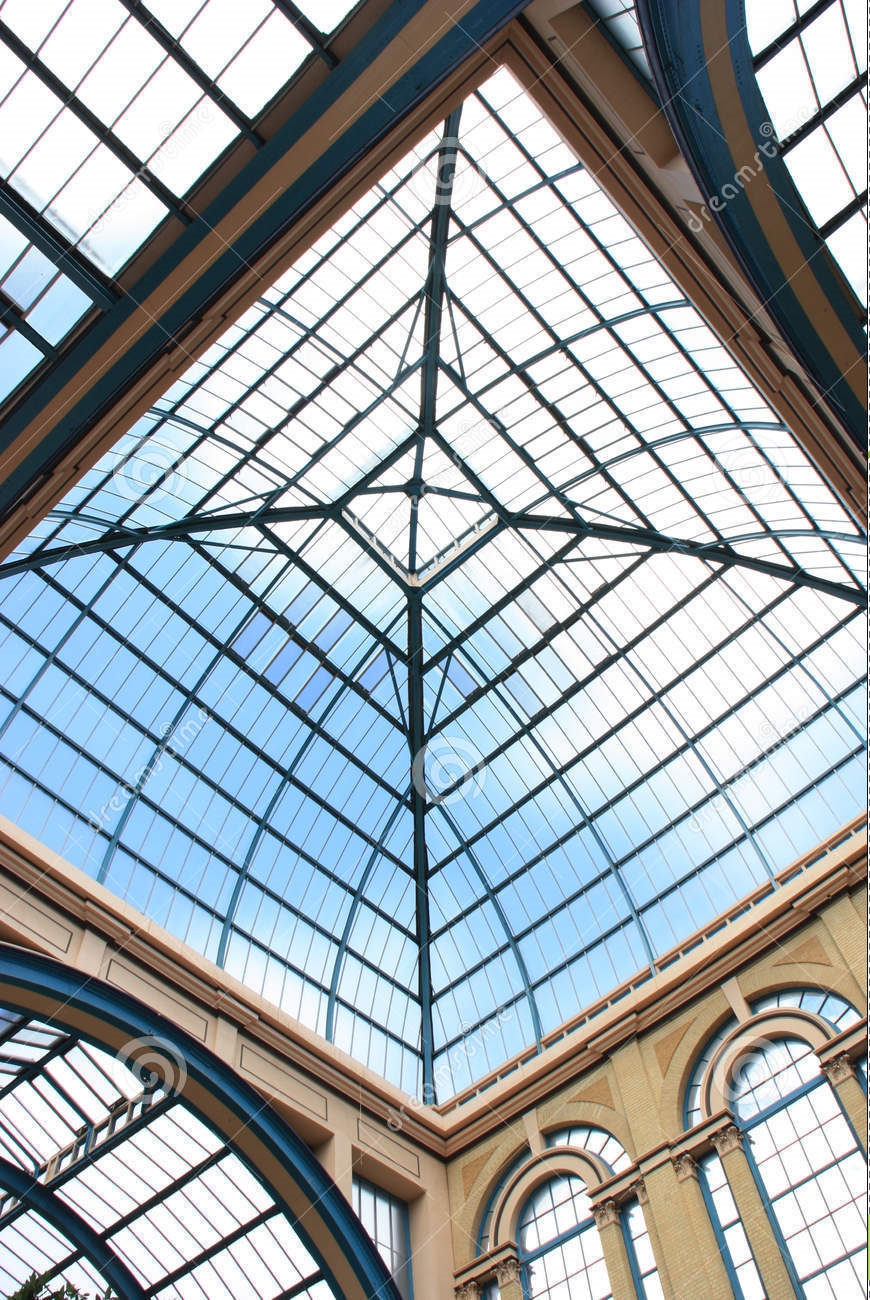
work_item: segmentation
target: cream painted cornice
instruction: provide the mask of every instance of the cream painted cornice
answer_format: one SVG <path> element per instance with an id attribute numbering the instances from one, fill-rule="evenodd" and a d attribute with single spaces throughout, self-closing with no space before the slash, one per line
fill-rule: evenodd
<path id="1" fill-rule="evenodd" d="M 514 1120 L 607 1057 L 615 1049 L 718 986 L 753 957 L 807 922 L 808 916 L 826 900 L 857 886 L 866 876 L 866 826 L 858 818 L 781 874 L 782 885 L 751 907 L 740 906 L 661 960 L 658 975 L 623 987 L 559 1030 L 559 1037 L 537 1055 L 524 1054 L 481 1081 L 470 1091 L 438 1109 L 422 1106 L 226 973 L 4 818 L 0 817 L 0 936 L 82 967 L 84 975 L 104 974 L 111 959 L 123 958 L 202 1011 L 230 1023 L 251 1043 L 267 1048 L 309 1081 L 329 1090 L 382 1124 L 385 1141 L 398 1134 L 441 1157 L 451 1157 Z M 85 938 L 101 962 L 99 971 L 84 968 Z M 852 1049 L 851 1040 L 838 1050 Z"/>

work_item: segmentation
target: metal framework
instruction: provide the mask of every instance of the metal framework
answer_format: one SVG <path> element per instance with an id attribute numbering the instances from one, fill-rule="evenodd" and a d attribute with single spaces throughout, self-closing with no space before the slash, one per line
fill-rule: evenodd
<path id="1" fill-rule="evenodd" d="M 0 19 L 0 46 L 4 56 L 0 106 L 5 142 L 0 187 L 0 369 L 0 402 L 39 367 L 44 379 L 84 323 L 92 325 L 122 297 L 111 281 L 163 220 L 172 219 L 183 229 L 199 220 L 185 198 L 230 145 L 243 138 L 260 150 L 266 142 L 252 123 L 308 57 L 337 65 L 329 40 L 293 3 L 269 4 L 249 20 L 238 13 L 231 32 L 216 30 L 228 20 L 209 2 L 183 17 L 158 1 L 150 8 L 138 0 L 120 0 L 94 17 L 85 5 L 35 14 L 25 5 L 7 4 Z M 67 154 L 50 175 L 38 160 L 47 142 L 62 137 Z M 70 55 L 71 49 L 88 50 L 87 57 Z M 82 186 L 90 193 L 84 202 L 77 195 Z M 158 105 L 161 125 L 155 134 Z M 255 62 L 259 75 L 248 75 Z"/>
<path id="2" fill-rule="evenodd" d="M 636 11 L 662 108 L 706 200 L 704 215 L 717 223 L 775 323 L 818 386 L 831 399 L 857 448 L 866 444 L 866 403 L 855 380 L 866 358 L 865 313 L 857 298 L 866 296 L 866 176 L 862 143 L 866 130 L 866 107 L 862 100 L 862 82 L 866 69 L 866 37 L 861 35 L 861 8 L 832 0 L 792 8 L 795 21 L 789 24 L 789 6 L 726 0 L 714 10 L 696 0 L 678 9 L 666 0 L 637 0 Z M 819 328 L 819 302 L 834 322 L 833 332 L 823 334 Z M 728 30 L 728 60 L 718 59 L 722 30 Z"/>
<path id="3" fill-rule="evenodd" d="M 19 823 L 279 1005 L 427 1102 L 446 1098 L 658 961 L 670 947 L 778 873 L 861 807 L 862 532 L 681 292 L 506 70 L 499 71 L 344 215 L 84 478 L 0 570 L 5 680 L 0 721 L 4 803 Z"/>
<path id="4" fill-rule="evenodd" d="M 770 30 L 770 15 L 765 16 L 763 7 L 750 5 L 747 13 L 748 33 L 753 52 L 752 63 L 773 122 L 781 136 L 776 145 L 803 200 L 808 221 L 838 263 L 866 312 L 867 174 L 860 158 L 852 158 L 852 144 L 859 145 L 867 114 L 867 73 L 866 28 L 862 33 L 860 11 L 837 0 L 817 0 L 786 25 L 782 19 Z M 807 88 L 801 86 L 801 76 L 807 79 Z"/>
<path id="5" fill-rule="evenodd" d="M 202 1047 L 123 994 L 34 955 L 2 947 L 3 1004 L 0 1010 L 0 1284 L 8 1295 L 36 1271 L 58 1286 L 67 1281 L 94 1295 L 109 1285 L 122 1300 L 140 1300 L 192 1290 L 234 1300 L 268 1294 L 279 1300 L 347 1295 L 334 1276 L 350 1266 L 361 1296 L 399 1296 L 368 1235 L 303 1143 L 225 1066 Z M 288 1180 L 307 1198 L 308 1214 L 293 1209 L 280 1190 L 269 1184 L 241 1148 L 251 1139 L 279 1157 Z M 189 1083 L 198 1089 L 199 1104 L 212 1104 L 232 1118 L 233 1136 L 227 1137 L 184 1096 Z M 57 1018 L 48 1023 L 18 1008 L 36 998 L 57 998 Z M 98 1047 L 74 1027 L 81 1012 L 102 1025 L 107 1038 Z M 316 1215 L 329 1225 L 331 1254 L 312 1243 Z M 119 1026 L 131 1037 L 117 1051 Z"/>
<path id="6" fill-rule="evenodd" d="M 240 199 L 248 195 L 424 8 L 424 0 L 394 0 L 341 60 L 332 48 L 353 4 L 331 5 L 337 24 L 329 34 L 317 33 L 312 18 L 287 0 L 224 14 L 217 0 L 203 0 L 193 14 L 162 1 L 118 0 L 102 9 L 98 30 L 90 30 L 87 5 L 73 4 L 60 16 L 7 0 L 3 17 L 20 57 L 3 44 L 5 79 L 0 85 L 0 116 L 6 149 L 0 171 L 0 332 L 0 449 L 6 450 L 105 344 L 127 327 L 143 303 L 172 280 L 187 257 L 209 240 Z M 109 400 L 118 401 L 144 369 L 159 362 L 169 337 L 181 342 L 241 269 L 258 262 L 297 218 L 435 84 L 510 19 L 523 0 L 508 7 L 496 0 L 482 0 L 405 69 L 387 99 L 379 97 L 327 150 L 319 166 L 273 199 L 242 232 L 223 244 L 217 260 L 154 318 L 146 335 L 117 355 L 109 374 L 79 397 L 59 428 L 53 428 L 0 483 L 0 513 L 5 514 L 39 482 L 47 467 L 82 439 Z M 275 99 L 320 61 L 331 70 L 267 141 L 258 127 Z M 70 103 L 96 85 L 96 107 L 69 140 Z M 93 66 L 69 70 L 70 85 L 48 64 L 49 56 L 65 71 L 64 50 L 89 50 Z M 252 158 L 222 171 L 227 152 L 242 140 L 256 147 Z M 32 170 L 56 140 L 65 139 L 64 165 Z M 168 249 L 158 260 L 138 254 L 158 231 Z M 224 180 L 214 200 L 202 199 L 219 173 Z M 53 89 L 39 79 L 35 59 L 57 83 Z M 162 176 L 164 203 L 152 189 Z M 124 131 L 117 150 L 108 137 Z M 67 212 L 69 191 L 77 201 Z"/>

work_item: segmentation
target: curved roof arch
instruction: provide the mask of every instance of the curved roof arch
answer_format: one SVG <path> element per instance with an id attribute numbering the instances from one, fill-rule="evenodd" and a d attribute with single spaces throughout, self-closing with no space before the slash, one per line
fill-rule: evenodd
<path id="1" fill-rule="evenodd" d="M 33 1271 L 89 1288 L 109 1283 L 123 1300 L 174 1294 L 192 1286 L 214 1296 L 263 1298 L 394 1297 L 398 1294 L 372 1242 L 345 1200 L 306 1146 L 242 1079 L 201 1044 L 128 995 L 41 956 L 3 944 L 0 954 L 0 1275 L 14 1288 Z"/>
<path id="2" fill-rule="evenodd" d="M 831 396 L 857 447 L 865 446 L 866 422 L 864 310 L 826 242 L 828 222 L 815 222 L 810 214 L 818 207 L 818 180 L 800 182 L 799 160 L 791 149 L 817 126 L 824 137 L 829 106 L 819 106 L 819 120 L 797 101 L 806 48 L 818 45 L 810 26 L 823 10 L 843 9 L 838 0 L 820 6 L 753 5 L 752 0 L 716 0 L 716 4 L 691 3 L 678 8 L 659 0 L 637 0 L 637 13 L 662 107 L 706 201 L 688 224 L 712 221 L 719 226 L 771 317 L 821 391 Z M 769 83 L 767 105 L 757 75 L 758 57 L 775 54 L 784 35 L 790 37 L 800 70 L 793 61 L 784 87 Z M 852 192 L 840 215 L 845 220 L 866 209 L 866 176 L 862 195 L 858 179 L 861 154 L 860 109 L 847 128 L 857 160 L 839 178 Z M 848 6 L 856 32 L 846 43 L 858 107 L 863 73 L 858 63 L 866 53 L 859 31 L 861 6 Z M 829 66 L 843 63 L 829 30 L 821 37 Z M 777 33 L 769 48 L 760 49 L 754 44 L 765 27 Z M 861 269 L 851 247 L 846 266 L 853 284 Z M 828 158 L 819 159 L 816 139 L 816 168 L 820 174 Z M 794 23 L 780 17 L 791 10 Z M 828 179 L 831 194 L 839 188 Z"/>
<path id="3" fill-rule="evenodd" d="M 722 911 L 776 884 L 779 872 L 861 808 L 863 536 L 854 519 L 674 282 L 506 68 L 498 71 L 345 213 L 83 478 L 0 569 L 0 626 L 9 667 L 0 726 L 6 806 L 22 825 L 282 1008 L 415 1095 L 444 1100 L 616 990 Z"/>
<path id="4" fill-rule="evenodd" d="M 61 1198 L 48 1190 L 10 1161 L 0 1156 L 0 1187 L 15 1197 L 23 1209 L 55 1229 L 97 1272 L 125 1300 L 146 1300 L 146 1294 L 124 1262 L 110 1250 L 81 1215 L 70 1209 Z M 42 1253 L 46 1250 L 44 1241 L 31 1243 Z M 22 1282 L 27 1279 L 6 1274 L 11 1283 Z M 50 1270 L 39 1269 L 41 1275 Z"/>

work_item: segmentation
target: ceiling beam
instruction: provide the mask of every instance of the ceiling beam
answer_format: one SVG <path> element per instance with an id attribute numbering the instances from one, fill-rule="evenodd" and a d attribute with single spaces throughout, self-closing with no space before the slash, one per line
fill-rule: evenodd
<path id="1" fill-rule="evenodd" d="M 72 347 L 53 372 L 26 394 L 4 422 L 0 439 L 0 523 L 36 494 L 41 502 L 48 493 L 48 481 L 56 472 L 55 500 L 88 457 L 109 446 L 140 412 L 137 403 L 150 396 L 160 374 L 171 384 L 179 359 L 190 360 L 210 341 L 213 330 L 260 275 L 278 275 L 290 256 L 275 251 L 290 246 L 291 232 L 345 177 L 387 139 L 398 120 L 419 109 L 429 95 L 524 7 L 520 0 L 505 4 L 495 0 L 464 0 L 449 17 L 435 0 L 394 0 L 387 11 L 289 119 L 176 239 L 161 257 Z"/>

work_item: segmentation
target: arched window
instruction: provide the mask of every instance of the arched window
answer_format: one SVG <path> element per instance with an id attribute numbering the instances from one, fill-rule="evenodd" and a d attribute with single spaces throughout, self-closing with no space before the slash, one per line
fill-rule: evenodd
<path id="1" fill-rule="evenodd" d="M 636 1198 L 632 1198 L 621 1205 L 620 1219 L 627 1252 L 638 1295 L 647 1300 L 657 1300 L 663 1294 L 642 1207 Z M 586 1126 L 574 1126 L 549 1133 L 546 1139 L 547 1147 L 566 1146 L 581 1149 L 597 1157 L 610 1176 L 631 1169 L 631 1160 L 617 1139 L 602 1129 Z"/>
<path id="2" fill-rule="evenodd" d="M 800 987 L 782 989 L 754 1000 L 749 1006 L 752 1017 L 793 1009 L 816 1017 L 827 1026 L 829 1033 L 838 1034 L 858 1023 L 861 1017 L 853 1005 L 838 995 L 822 989 Z M 714 1072 L 711 1068 L 717 1060 L 721 1065 L 720 1048 L 737 1031 L 739 1023 L 733 1015 L 727 1019 L 707 1042 L 698 1057 L 686 1092 L 685 1105 L 685 1122 L 687 1128 L 693 1128 L 704 1116 L 705 1097 L 704 1090 Z"/>
<path id="3" fill-rule="evenodd" d="M 582 1295 L 589 1300 L 610 1300 L 613 1294 L 604 1259 L 603 1248 L 594 1219 L 586 1186 L 580 1178 L 572 1175 L 561 1175 L 538 1187 L 527 1202 L 519 1220 L 519 1256 L 522 1267 L 524 1294 L 531 1300 L 546 1297 L 558 1300 L 566 1296 Z"/>
<path id="4" fill-rule="evenodd" d="M 605 1300 L 613 1294 L 602 1241 L 592 1207 L 592 1198 L 597 1192 L 597 1184 L 631 1169 L 633 1164 L 618 1140 L 602 1129 L 588 1126 L 573 1126 L 550 1133 L 546 1138 L 547 1148 L 565 1147 L 582 1152 L 590 1167 L 591 1183 L 575 1172 L 561 1172 L 535 1188 L 523 1206 L 518 1219 L 517 1235 L 525 1296 L 559 1298 L 581 1296 L 586 1300 Z M 647 1300 L 659 1300 L 662 1292 L 643 1213 L 636 1196 L 620 1204 L 619 1220 L 636 1295 Z"/>
<path id="5" fill-rule="evenodd" d="M 841 999 L 811 990 L 787 990 L 753 1003 L 752 1012 L 766 1017 L 758 1023 L 758 1040 L 747 1044 L 746 1029 L 732 1019 L 703 1048 L 687 1088 L 686 1117 L 689 1128 L 711 1113 L 711 1098 L 723 1098 L 744 1136 L 743 1147 L 796 1292 L 804 1300 L 854 1300 L 864 1296 L 866 1163 L 861 1145 L 811 1046 L 794 1032 L 794 1019 L 779 1026 L 770 1014 L 781 1008 L 785 1016 L 794 1009 L 814 1014 L 837 1033 L 857 1019 L 855 1009 Z M 711 1153 L 699 1162 L 701 1184 L 738 1300 L 763 1300 L 766 1294 L 719 1156 Z"/>
<path id="6" fill-rule="evenodd" d="M 736 1119 L 749 1138 L 745 1148 L 799 1292 L 811 1300 L 859 1300 L 866 1295 L 866 1162 L 858 1140 L 809 1045 L 797 1039 L 786 1038 L 761 1044 L 735 1077 L 732 1107 Z"/>

